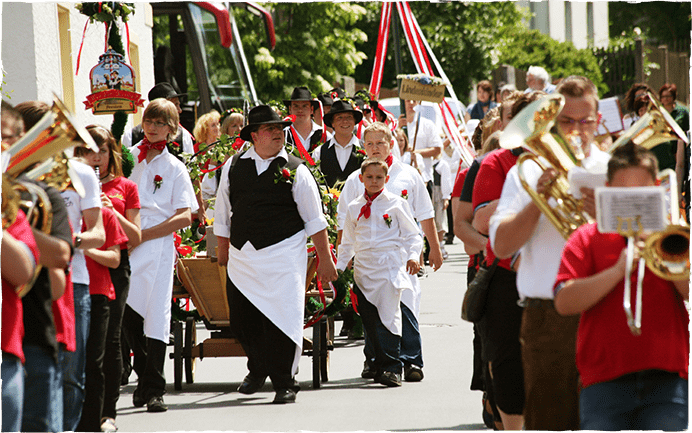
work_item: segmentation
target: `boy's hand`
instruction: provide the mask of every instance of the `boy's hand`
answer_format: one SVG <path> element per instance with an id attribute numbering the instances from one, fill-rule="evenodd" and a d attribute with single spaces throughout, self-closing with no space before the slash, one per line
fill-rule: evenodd
<path id="1" fill-rule="evenodd" d="M 407 271 L 410 275 L 414 275 L 418 273 L 420 269 L 420 265 L 418 261 L 416 260 L 408 260 L 406 266 Z"/>
<path id="2" fill-rule="evenodd" d="M 583 187 L 580 190 L 582 195 L 583 207 L 584 211 L 593 218 L 596 218 L 596 213 L 595 196 L 594 189 Z"/>

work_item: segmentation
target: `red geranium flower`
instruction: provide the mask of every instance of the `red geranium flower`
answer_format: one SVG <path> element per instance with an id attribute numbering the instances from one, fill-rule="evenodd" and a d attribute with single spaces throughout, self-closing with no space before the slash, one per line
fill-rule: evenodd
<path id="1" fill-rule="evenodd" d="M 156 175 L 154 178 L 154 193 L 155 193 L 157 189 L 161 187 L 163 179 L 160 175 Z"/>
<path id="2" fill-rule="evenodd" d="M 237 138 L 236 138 L 232 146 L 232 147 L 234 150 L 238 150 L 242 147 L 245 142 L 244 140 L 239 137 Z"/>
<path id="3" fill-rule="evenodd" d="M 182 241 L 181 236 L 176 232 L 174 232 L 174 242 L 176 249 L 181 245 Z"/>

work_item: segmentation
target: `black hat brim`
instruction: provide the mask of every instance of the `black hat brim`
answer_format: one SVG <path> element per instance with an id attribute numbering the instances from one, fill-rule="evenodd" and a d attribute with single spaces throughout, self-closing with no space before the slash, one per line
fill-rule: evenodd
<path id="1" fill-rule="evenodd" d="M 333 128 L 332 124 L 332 120 L 335 115 L 341 113 L 349 113 L 353 114 L 355 125 L 362 121 L 363 117 L 363 112 L 356 110 L 340 110 L 338 111 L 330 111 L 329 113 L 325 114 L 323 119 L 326 126 Z"/>
<path id="2" fill-rule="evenodd" d="M 300 102 L 302 101 L 311 102 L 312 108 L 315 110 L 319 110 L 319 105 L 320 105 L 319 101 L 311 99 L 298 99 L 294 100 L 283 100 L 284 105 L 288 111 L 290 108 L 290 104 L 293 102 Z"/>
<path id="3" fill-rule="evenodd" d="M 252 124 L 249 124 L 242 128 L 239 134 L 240 138 L 246 141 L 252 142 L 251 133 L 257 130 L 260 126 L 264 125 L 275 124 L 280 124 L 284 128 L 288 127 L 288 126 L 292 125 L 292 121 L 286 121 L 280 120 L 282 121 L 270 121 Z"/>

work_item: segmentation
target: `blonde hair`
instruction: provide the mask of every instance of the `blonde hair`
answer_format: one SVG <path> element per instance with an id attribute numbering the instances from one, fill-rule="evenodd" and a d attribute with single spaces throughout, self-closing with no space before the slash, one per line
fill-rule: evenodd
<path id="1" fill-rule="evenodd" d="M 232 124 L 240 120 L 241 128 L 244 120 L 243 114 L 239 113 L 232 113 L 225 117 L 221 126 L 221 134 L 229 135 L 229 129 Z"/>
<path id="2" fill-rule="evenodd" d="M 405 132 L 402 128 L 397 128 L 395 131 L 396 136 L 397 140 L 397 146 L 398 144 L 398 136 L 401 135 L 402 135 L 404 139 L 405 145 L 403 152 L 407 151 L 409 147 L 409 143 L 407 134 Z"/>
<path id="3" fill-rule="evenodd" d="M 381 122 L 375 122 L 366 127 L 363 133 L 363 138 L 364 142 L 368 133 L 377 132 L 382 132 L 385 136 L 385 140 L 389 143 L 391 143 L 392 137 L 392 132 L 388 126 Z"/>
<path id="4" fill-rule="evenodd" d="M 482 147 L 478 154 L 483 155 L 499 148 L 500 148 L 500 138 L 502 134 L 502 131 L 495 131 L 487 137 L 487 139 L 483 141 Z"/>
<path id="5" fill-rule="evenodd" d="M 179 121 L 179 115 L 176 106 L 169 100 L 162 98 L 157 98 L 150 102 L 144 112 L 142 118 L 142 123 L 146 120 L 156 120 L 161 119 L 168 125 L 170 130 L 167 139 L 169 140 L 177 134 Z"/>
<path id="6" fill-rule="evenodd" d="M 208 134 L 212 123 L 219 122 L 220 118 L 219 112 L 215 110 L 211 110 L 211 111 L 199 117 L 195 126 L 193 130 L 193 134 L 197 142 L 207 144 Z"/>

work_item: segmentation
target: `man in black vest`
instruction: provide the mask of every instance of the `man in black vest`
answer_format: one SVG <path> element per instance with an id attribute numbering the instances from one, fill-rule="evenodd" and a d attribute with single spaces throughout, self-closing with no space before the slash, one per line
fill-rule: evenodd
<path id="1" fill-rule="evenodd" d="M 327 142 L 313 151 L 313 159 L 320 162 L 319 168 L 324 175 L 327 183 L 330 188 L 337 182 L 345 181 L 352 172 L 359 169 L 361 164 L 365 157 L 364 150 L 362 154 L 358 152 L 361 148 L 358 139 L 353 133 L 355 125 L 362 120 L 363 115 L 360 111 L 356 111 L 348 101 L 338 100 L 333 103 L 330 113 L 325 114 L 324 119 L 325 125 L 334 129 L 334 136 Z"/>
<path id="2" fill-rule="evenodd" d="M 302 349 L 302 342 L 307 262 L 306 237 L 311 236 L 319 257 L 318 276 L 324 284 L 337 279 L 337 274 L 329 249 L 328 237 L 318 187 L 310 172 L 300 159 L 288 154 L 285 149 L 283 128 L 290 125 L 291 121 L 283 121 L 271 107 L 264 105 L 253 108 L 249 114 L 249 124 L 241 130 L 239 137 L 254 144 L 249 150 L 234 156 L 230 163 L 224 166 L 217 195 L 214 231 L 218 239 L 218 259 L 221 266 L 227 265 L 227 289 L 231 327 L 240 341 L 248 357 L 249 373 L 238 388 L 239 393 L 251 394 L 259 390 L 269 375 L 276 393 L 274 403 L 293 403 L 300 388 L 294 379 Z"/>

